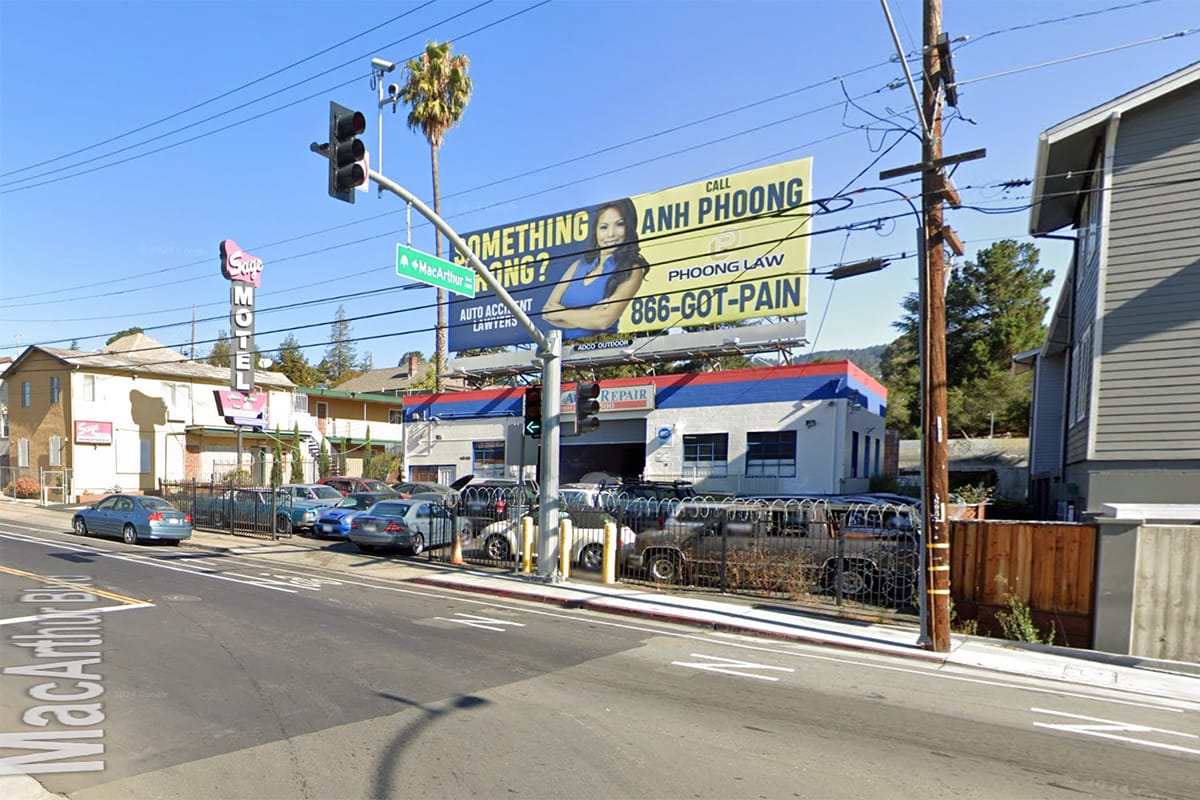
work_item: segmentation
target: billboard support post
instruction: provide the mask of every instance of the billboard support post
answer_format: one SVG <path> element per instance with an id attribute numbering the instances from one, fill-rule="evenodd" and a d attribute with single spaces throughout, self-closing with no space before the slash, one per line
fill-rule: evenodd
<path id="1" fill-rule="evenodd" d="M 558 523 L 559 425 L 562 355 L 562 340 L 560 331 L 551 331 L 549 335 L 543 334 L 457 232 L 443 219 L 411 192 L 374 169 L 368 175 L 382 189 L 386 189 L 402 199 L 432 223 L 465 258 L 470 266 L 511 313 L 521 327 L 527 331 L 537 346 L 537 357 L 543 361 L 543 383 L 544 389 L 543 416 L 542 479 L 539 490 L 539 542 L 538 577 L 547 580 L 554 577 L 554 566 L 558 561 L 558 538 L 556 534 Z M 330 149 L 314 142 L 310 146 L 311 151 L 328 159 Z"/>

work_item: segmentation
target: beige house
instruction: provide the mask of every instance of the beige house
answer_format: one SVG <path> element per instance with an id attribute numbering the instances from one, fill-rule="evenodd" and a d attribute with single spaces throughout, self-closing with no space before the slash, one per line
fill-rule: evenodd
<path id="1" fill-rule="evenodd" d="M 160 480 L 210 479 L 214 473 L 237 465 L 237 429 L 219 413 L 215 392 L 229 386 L 229 370 L 191 361 L 142 333 L 119 339 L 100 351 L 82 351 L 34 345 L 27 348 L 7 369 L 4 376 L 9 390 L 10 474 L 30 477 L 66 489 L 61 500 L 76 501 L 107 492 L 117 486 L 127 491 L 155 491 Z M 288 435 L 298 423 L 303 434 L 313 427 L 307 415 L 296 411 L 295 386 L 281 373 L 257 371 L 255 388 L 267 394 L 268 432 L 242 428 L 242 464 L 257 478 L 265 477 L 273 444 L 270 432 L 277 428 Z"/>

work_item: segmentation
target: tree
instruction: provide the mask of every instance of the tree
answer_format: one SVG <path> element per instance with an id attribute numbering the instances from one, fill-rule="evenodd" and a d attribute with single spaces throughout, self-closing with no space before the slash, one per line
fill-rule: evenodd
<path id="1" fill-rule="evenodd" d="M 440 44 L 433 42 L 427 43 L 425 50 L 418 58 L 410 59 L 406 65 L 400 98 L 411 107 L 407 120 L 410 129 L 420 129 L 430 145 L 435 214 L 441 217 L 438 152 L 449 129 L 459 123 L 473 90 L 472 81 L 468 74 L 470 60 L 463 54 L 451 56 L 451 41 Z M 445 291 L 438 287 L 435 366 L 436 378 L 435 389 L 440 391 L 446 358 L 446 320 Z M 435 256 L 442 258 L 441 234 L 435 229 Z"/>
<path id="2" fill-rule="evenodd" d="M 282 442 L 278 426 L 276 426 L 273 444 L 273 457 L 270 478 L 271 486 L 277 487 L 283 484 L 283 455 Z"/>
<path id="3" fill-rule="evenodd" d="M 205 360 L 209 365 L 228 368 L 231 366 L 231 361 L 233 349 L 227 331 L 221 330 L 208 356 Z"/>
<path id="4" fill-rule="evenodd" d="M 326 441 L 322 440 L 320 448 L 318 463 L 318 470 L 319 478 L 323 478 L 328 477 L 331 473 L 330 456 Z"/>
<path id="5" fill-rule="evenodd" d="M 950 431 L 973 436 L 1001 432 L 1027 433 L 1032 378 L 1011 374 L 1011 358 L 1040 344 L 1045 334 L 1042 324 L 1049 303 L 1041 294 L 1053 281 L 1053 272 L 1038 268 L 1039 252 L 1035 246 L 1004 239 L 977 253 L 977 258 L 952 275 L 946 293 L 946 339 L 948 423 Z M 919 327 L 919 298 L 914 292 L 903 299 L 904 315 L 893 324 L 902 334 L 885 351 L 880 368 L 889 391 L 888 424 L 910 438 L 919 434 L 920 414 L 918 333 Z"/>
<path id="6" fill-rule="evenodd" d="M 135 326 L 126 329 L 114 334 L 106 340 L 106 345 L 110 344 L 126 336 L 130 335 L 143 333 L 145 329 Z"/>
<path id="7" fill-rule="evenodd" d="M 291 458 L 290 483 L 304 483 L 304 475 L 302 451 L 300 443 L 300 433 L 298 423 L 295 423 L 293 433 L 291 448 Z"/>
<path id="8" fill-rule="evenodd" d="M 356 365 L 357 355 L 350 333 L 350 324 L 347 320 L 344 307 L 340 304 L 331 327 L 330 345 L 318 367 L 320 373 L 330 386 L 335 386 L 361 374 Z"/>
<path id="9" fill-rule="evenodd" d="M 299 343 L 294 334 L 290 333 L 282 340 L 276 356 L 278 371 L 285 375 L 296 385 L 311 387 L 319 383 L 316 369 L 310 365 Z"/>

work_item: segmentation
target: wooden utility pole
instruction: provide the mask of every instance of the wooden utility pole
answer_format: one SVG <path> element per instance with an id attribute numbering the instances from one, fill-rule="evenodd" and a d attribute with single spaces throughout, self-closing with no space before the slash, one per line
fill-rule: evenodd
<path id="1" fill-rule="evenodd" d="M 943 228 L 943 191 L 946 185 L 939 163 L 943 153 L 941 88 L 943 79 L 941 58 L 937 44 L 942 25 L 941 0 L 924 0 L 923 29 L 923 80 L 922 113 L 926 122 L 922 156 L 922 184 L 925 255 L 922 317 L 926 339 L 922 374 L 925 393 L 922 410 L 923 462 L 924 481 L 923 512 L 926 533 L 927 591 L 929 627 L 933 651 L 949 652 L 950 548 L 946 515 L 946 501 L 948 496 L 946 348 L 945 267 Z"/>

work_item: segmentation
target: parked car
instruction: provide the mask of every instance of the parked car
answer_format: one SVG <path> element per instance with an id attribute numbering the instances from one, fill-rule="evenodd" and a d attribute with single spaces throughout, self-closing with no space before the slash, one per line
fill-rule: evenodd
<path id="1" fill-rule="evenodd" d="M 538 495 L 537 485 L 530 481 L 517 482 L 511 479 L 482 479 L 469 484 L 460 491 L 459 515 L 469 521 L 470 532 L 477 532 L 491 523 L 513 516 L 530 513 L 537 507 Z"/>
<path id="2" fill-rule="evenodd" d="M 604 525 L 609 522 L 617 524 L 616 518 L 610 513 L 597 509 L 577 508 L 560 512 L 560 516 L 572 520 L 571 561 L 583 569 L 597 571 L 603 566 Z M 482 551 L 486 558 L 497 561 L 511 560 L 518 549 L 518 539 L 521 521 L 518 517 L 496 521 L 484 527 L 464 547 L 471 546 Z M 617 526 L 617 560 L 619 564 L 624 558 L 624 552 L 633 547 L 637 537 L 636 533 L 627 526 Z M 533 518 L 534 542 L 536 547 L 538 531 L 538 521 L 535 514 Z"/>
<path id="3" fill-rule="evenodd" d="M 455 521 L 451 512 L 444 504 L 423 500 L 396 499 L 377 502 L 364 512 L 355 515 L 348 538 L 364 552 L 375 552 L 381 550 L 403 550 L 414 556 L 428 549 L 449 546 L 453 540 Z"/>
<path id="4" fill-rule="evenodd" d="M 313 530 L 315 537 L 334 536 L 347 539 L 355 516 L 366 511 L 380 500 L 403 499 L 398 492 L 355 492 L 343 497 L 339 494 L 341 499 L 337 506 L 321 509 Z"/>
<path id="5" fill-rule="evenodd" d="M 181 540 L 190 538 L 193 528 L 191 516 L 184 513 L 166 500 L 157 497 L 119 494 L 109 496 L 90 506 L 75 513 L 71 522 L 74 532 L 82 536 L 90 534 L 121 537 L 127 544 L 135 544 L 143 540 L 161 540 L 176 544 Z"/>
<path id="6" fill-rule="evenodd" d="M 634 547 L 626 551 L 625 567 L 644 571 L 653 581 L 675 583 L 715 576 L 725 563 L 754 564 L 765 569 L 803 568 L 812 579 L 813 587 L 835 592 L 839 587 L 843 596 L 855 599 L 870 599 L 885 594 L 892 600 L 908 599 L 916 579 L 920 559 L 914 536 L 867 528 L 840 529 L 829 522 L 845 515 L 847 509 L 819 501 L 781 503 L 684 500 L 660 528 L 641 531 Z"/>
<path id="7" fill-rule="evenodd" d="M 470 483 L 474 476 L 469 474 L 448 485 L 435 482 L 419 481 L 411 481 L 395 483 L 391 485 L 392 490 L 406 497 L 418 494 L 437 494 L 457 501 L 461 489 Z"/>
<path id="8" fill-rule="evenodd" d="M 595 508 L 611 510 L 616 507 L 616 494 L 610 490 L 601 488 L 596 484 L 574 483 L 572 484 L 563 484 L 559 487 L 561 507 L 565 509 L 590 508 Z"/>
<path id="9" fill-rule="evenodd" d="M 604 487 L 613 493 L 612 509 L 622 522 L 637 532 L 651 528 L 659 528 L 679 505 L 682 500 L 696 496 L 693 484 L 685 481 L 670 481 L 638 480 Z"/>
<path id="10" fill-rule="evenodd" d="M 312 531 L 323 508 L 336 506 L 344 497 L 336 488 L 323 484 L 290 484 L 279 487 L 279 494 L 290 497 L 290 516 L 291 520 L 290 531 Z"/>
<path id="11" fill-rule="evenodd" d="M 332 486 L 344 495 L 354 492 L 390 492 L 392 488 L 382 481 L 367 478 L 344 476 L 329 476 L 319 480 L 317 483 Z"/>

